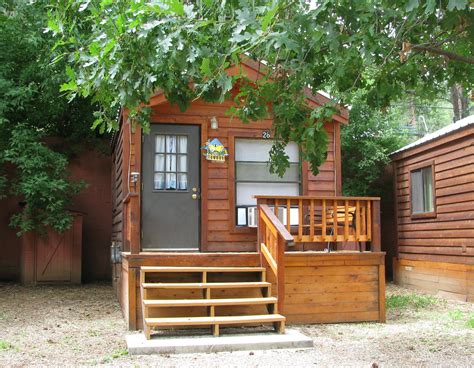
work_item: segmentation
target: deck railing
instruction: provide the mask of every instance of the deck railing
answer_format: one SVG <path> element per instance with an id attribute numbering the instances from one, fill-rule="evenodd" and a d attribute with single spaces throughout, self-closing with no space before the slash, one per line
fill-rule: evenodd
<path id="1" fill-rule="evenodd" d="M 352 242 L 365 243 L 370 241 L 372 251 L 380 251 L 380 198 L 370 197 L 321 197 L 299 196 L 288 197 L 280 196 L 257 196 L 257 204 L 262 205 L 267 205 L 289 233 L 293 235 L 295 243 L 329 243 Z"/>
<path id="2" fill-rule="evenodd" d="M 370 251 L 375 252 L 381 251 L 380 212 L 380 198 L 368 197 L 319 197 L 297 196 L 292 197 L 274 196 L 257 196 L 258 210 L 258 242 L 262 265 L 268 265 L 275 277 L 278 300 L 278 310 L 281 314 L 284 303 L 285 267 L 284 255 L 286 249 L 290 250 L 295 243 L 326 243 L 351 242 L 365 243 L 370 241 Z"/>
<path id="3" fill-rule="evenodd" d="M 278 313 L 282 313 L 282 308 L 284 304 L 284 285 L 285 281 L 284 253 L 287 246 L 293 244 L 294 239 L 272 211 L 266 204 L 261 204 L 259 210 L 258 241 L 262 265 L 268 264 L 275 277 L 276 283 L 276 288 L 278 300 Z"/>

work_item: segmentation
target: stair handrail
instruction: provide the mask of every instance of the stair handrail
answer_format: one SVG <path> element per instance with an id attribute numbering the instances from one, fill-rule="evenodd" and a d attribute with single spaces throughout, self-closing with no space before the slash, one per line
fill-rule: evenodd
<path id="1" fill-rule="evenodd" d="M 286 247 L 294 244 L 294 238 L 278 218 L 273 212 L 267 204 L 258 204 L 258 246 L 261 264 L 263 267 L 267 263 L 274 274 L 276 282 L 276 286 L 278 301 L 278 312 L 282 313 L 284 304 L 285 288 L 285 263 L 284 259 Z"/>

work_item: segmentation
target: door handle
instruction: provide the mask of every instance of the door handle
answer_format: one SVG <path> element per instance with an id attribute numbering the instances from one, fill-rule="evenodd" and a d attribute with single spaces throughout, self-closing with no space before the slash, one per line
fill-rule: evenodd
<path id="1" fill-rule="evenodd" d="M 193 193 L 191 197 L 192 197 L 193 201 L 194 200 L 200 199 L 200 195 L 199 195 L 195 193 Z"/>

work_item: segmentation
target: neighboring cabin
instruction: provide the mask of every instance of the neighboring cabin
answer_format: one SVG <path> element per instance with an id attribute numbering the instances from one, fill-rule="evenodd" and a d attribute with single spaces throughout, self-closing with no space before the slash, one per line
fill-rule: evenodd
<path id="1" fill-rule="evenodd" d="M 403 286 L 418 288 L 445 297 L 461 300 L 474 301 L 474 116 L 470 116 L 435 132 L 393 153 L 397 234 L 396 256 L 394 260 L 394 278 L 397 283 Z"/>

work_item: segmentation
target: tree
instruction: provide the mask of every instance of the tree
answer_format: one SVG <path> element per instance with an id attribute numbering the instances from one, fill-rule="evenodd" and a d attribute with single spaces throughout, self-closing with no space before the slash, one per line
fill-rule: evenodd
<path id="1" fill-rule="evenodd" d="M 255 1 L 237 0 L 222 2 L 204 0 L 193 2 L 170 0 L 145 2 L 136 0 L 66 0 L 58 2 L 53 0 L 48 29 L 59 38 L 58 46 L 71 66 L 68 72 L 69 80 L 61 87 L 72 96 L 92 96 L 101 106 L 95 125 L 103 130 L 117 128 L 110 112 L 121 106 L 129 108 L 132 118 L 147 128 L 146 109 L 142 108 L 159 88 L 163 90 L 169 101 L 185 109 L 192 100 L 199 98 L 209 101 L 221 101 L 230 96 L 233 87 L 238 86 L 240 91 L 234 98 L 237 107 L 230 112 L 246 122 L 260 119 L 269 114 L 273 114 L 275 143 L 271 153 L 271 171 L 282 174 L 289 164 L 282 148 L 292 139 L 302 147 L 302 158 L 309 161 L 314 173 L 326 157 L 325 136 L 322 123 L 330 117 L 338 103 L 351 103 L 354 92 L 362 93 L 363 99 L 371 107 L 382 107 L 403 96 L 406 90 L 416 90 L 426 96 L 434 94 L 445 84 L 461 83 L 469 90 L 474 83 L 474 58 L 471 54 L 474 47 L 474 21 L 467 0 L 436 0 L 316 1 Z M 243 56 L 265 62 L 268 76 L 256 81 L 250 80 L 244 75 L 228 76 L 225 71 L 232 63 L 238 65 Z M 306 106 L 301 90 L 309 86 L 312 91 L 325 90 L 334 96 L 334 105 L 311 110 Z"/>
<path id="2" fill-rule="evenodd" d="M 71 153 L 79 147 L 73 142 L 79 142 L 83 145 L 95 139 L 96 133 L 91 131 L 94 107 L 88 99 L 80 98 L 70 102 L 59 92 L 60 86 L 66 77 L 65 72 L 65 62 L 51 64 L 51 49 L 55 44 L 50 35 L 43 33 L 47 23 L 46 1 L 29 2 L 18 0 L 3 1 L 0 10 L 0 197 L 10 195 L 19 196 L 24 204 L 23 209 L 12 217 L 11 223 L 21 233 L 32 230 L 43 231 L 48 225 L 61 232 L 71 225 L 72 218 L 67 211 L 73 195 L 84 187 L 84 183 L 73 182 L 69 178 L 67 170 L 68 158 L 65 152 Z M 46 136 L 62 137 L 68 141 L 61 148 L 61 153 L 46 145 L 42 139 Z"/>
<path id="3" fill-rule="evenodd" d="M 343 194 L 351 196 L 382 196 L 387 189 L 380 186 L 379 180 L 382 176 L 390 159 L 389 155 L 413 139 L 400 123 L 400 115 L 398 109 L 391 109 L 385 112 L 381 112 L 373 109 L 364 102 L 356 100 L 351 110 L 351 123 L 342 127 L 341 132 L 342 169 L 344 178 L 351 178 L 343 182 Z"/>

